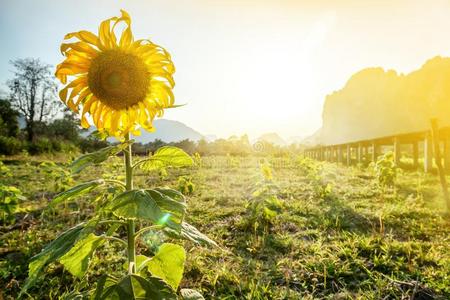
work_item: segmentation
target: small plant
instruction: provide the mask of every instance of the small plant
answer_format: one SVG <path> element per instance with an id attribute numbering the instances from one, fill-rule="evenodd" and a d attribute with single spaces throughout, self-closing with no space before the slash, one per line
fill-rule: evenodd
<path id="1" fill-rule="evenodd" d="M 11 177 L 12 175 L 12 173 L 11 173 L 9 168 L 1 161 L 0 162 L 0 176 L 4 178 L 7 177 Z"/>
<path id="2" fill-rule="evenodd" d="M 261 176 L 262 178 L 256 183 L 250 200 L 247 205 L 247 222 L 252 226 L 255 233 L 261 228 L 266 233 L 273 222 L 282 210 L 283 206 L 282 202 L 277 198 L 278 190 L 278 186 L 273 181 L 273 177 L 272 170 L 267 163 L 262 163 L 260 166 Z"/>
<path id="3" fill-rule="evenodd" d="M 378 184 L 383 188 L 394 187 L 395 182 L 398 172 L 398 168 L 395 163 L 394 156 L 393 152 L 388 152 L 379 157 L 374 167 Z"/>
<path id="4" fill-rule="evenodd" d="M 200 168 L 201 166 L 202 168 L 203 163 L 201 155 L 197 152 L 196 151 L 193 155 L 193 159 L 194 163 L 195 166 Z"/>
<path id="5" fill-rule="evenodd" d="M 54 183 L 53 188 L 54 191 L 59 193 L 69 188 L 74 184 L 74 180 L 70 171 L 58 165 L 51 161 L 47 162 L 40 163 L 40 170 L 47 174 Z"/>
<path id="6" fill-rule="evenodd" d="M 304 158 L 300 160 L 300 168 L 305 172 L 311 187 L 312 185 L 313 193 L 315 198 L 322 199 L 326 200 L 331 198 L 333 195 L 333 185 L 321 176 L 322 168 L 320 164 L 308 158 Z"/>
<path id="7" fill-rule="evenodd" d="M 192 178 L 187 176 L 180 176 L 178 179 L 178 190 L 184 195 L 190 195 L 194 193 L 195 189 L 195 185 L 196 184 L 192 183 Z"/>
<path id="8" fill-rule="evenodd" d="M 17 211 L 19 207 L 19 200 L 23 200 L 25 199 L 22 195 L 21 191 L 15 187 L 9 186 L 0 185 L 0 219 L 3 224 L 9 224 L 14 223 L 15 219 L 14 215 Z"/>

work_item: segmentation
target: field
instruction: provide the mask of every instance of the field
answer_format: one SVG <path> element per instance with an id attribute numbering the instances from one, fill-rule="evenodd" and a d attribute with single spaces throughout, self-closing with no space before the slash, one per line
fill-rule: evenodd
<path id="1" fill-rule="evenodd" d="M 252 198 L 252 188 L 261 177 L 260 158 L 250 157 L 211 156 L 202 158 L 200 164 L 191 168 L 169 169 L 167 174 L 147 173 L 140 170 L 136 176 L 135 186 L 166 185 L 177 189 L 181 183 L 178 177 L 183 176 L 193 184 L 191 193 L 188 189 L 188 221 L 217 242 L 220 248 L 201 247 L 188 242 L 184 244 L 188 254 L 181 286 L 200 290 L 206 299 L 450 299 L 450 220 L 444 209 L 437 178 L 420 172 L 404 171 L 399 174 L 394 187 L 380 187 L 374 172 L 371 168 L 339 166 L 335 164 L 311 161 L 297 157 L 265 158 L 273 170 L 273 181 L 278 187 L 277 197 L 282 201 L 282 209 L 269 225 L 257 230 L 249 224 L 246 206 Z M 3 159 L 8 170 L 1 175 L 1 183 L 19 188 L 27 200 L 21 200 L 15 222 L 0 227 L 0 299 L 15 299 L 27 275 L 28 260 L 64 230 L 86 219 L 95 209 L 95 198 L 84 196 L 73 202 L 49 209 L 48 204 L 55 195 L 76 182 L 81 182 L 123 169 L 122 159 L 117 157 L 100 166 L 95 166 L 73 178 L 65 171 L 67 156 L 45 157 L 16 156 Z M 28 293 L 32 299 L 57 299 L 62 293 L 84 288 L 83 283 L 69 274 L 58 264 L 52 264 L 46 269 L 46 273 Z M 113 274 L 121 272 L 127 254 L 111 240 L 98 252 L 93 261 L 95 267 L 85 275 L 92 284 L 104 269 Z M 139 248 L 142 253 L 151 253 L 164 237 L 149 234 Z M 51 160 L 58 161 L 56 165 L 40 163 Z"/>

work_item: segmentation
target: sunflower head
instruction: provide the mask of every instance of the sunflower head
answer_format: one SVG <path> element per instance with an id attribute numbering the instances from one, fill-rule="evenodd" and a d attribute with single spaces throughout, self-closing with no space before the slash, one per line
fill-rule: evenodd
<path id="1" fill-rule="evenodd" d="M 127 133 L 139 134 L 140 127 L 153 132 L 153 121 L 156 116 L 162 116 L 164 109 L 174 106 L 174 97 L 172 91 L 174 86 L 173 75 L 175 69 L 168 51 L 148 40 L 134 40 L 131 30 L 131 19 L 127 12 L 121 10 L 121 17 L 113 17 L 102 22 L 99 27 L 98 35 L 84 30 L 67 34 L 64 39 L 77 39 L 78 41 L 61 44 L 61 52 L 65 56 L 65 60 L 57 66 L 55 75 L 65 86 L 59 93 L 61 100 L 72 110 L 77 113 L 81 112 L 81 125 L 86 128 L 90 126 L 89 121 L 90 118 L 99 131 L 120 138 L 124 137 Z M 124 23 L 125 27 L 118 40 L 115 32 L 116 28 L 120 23 Z"/>

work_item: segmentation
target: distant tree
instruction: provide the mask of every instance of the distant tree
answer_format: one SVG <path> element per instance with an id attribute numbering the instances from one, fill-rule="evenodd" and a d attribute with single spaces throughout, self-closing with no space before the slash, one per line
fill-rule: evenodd
<path id="1" fill-rule="evenodd" d="M 32 141 L 34 137 L 35 122 L 42 123 L 54 117 L 59 110 L 60 102 L 56 100 L 57 85 L 56 84 L 50 70 L 51 66 L 42 62 L 39 59 L 28 58 L 24 59 L 17 59 L 10 62 L 14 68 L 14 78 L 8 81 L 8 85 L 10 90 L 10 100 L 14 107 L 22 114 L 25 119 L 27 135 L 28 140 Z"/>
<path id="2" fill-rule="evenodd" d="M 75 143 L 78 143 L 80 136 L 80 131 L 79 123 L 72 113 L 66 112 L 63 118 L 55 120 L 48 125 L 48 135 L 52 135 L 54 137 Z"/>
<path id="3" fill-rule="evenodd" d="M 19 113 L 11 107 L 10 101 L 5 100 L 0 100 L 0 136 L 10 136 L 15 137 L 18 135 L 19 129 L 18 119 Z"/>
<path id="4" fill-rule="evenodd" d="M 192 154 L 195 152 L 196 148 L 196 143 L 188 139 L 184 139 L 184 140 L 178 142 L 170 143 L 174 146 L 182 149 L 187 152 L 187 153 Z"/>
<path id="5" fill-rule="evenodd" d="M 145 147 L 152 153 L 153 153 L 158 149 L 163 146 L 167 145 L 167 143 L 166 143 L 160 139 L 156 139 L 152 142 L 148 142 L 150 143 L 145 144 Z"/>

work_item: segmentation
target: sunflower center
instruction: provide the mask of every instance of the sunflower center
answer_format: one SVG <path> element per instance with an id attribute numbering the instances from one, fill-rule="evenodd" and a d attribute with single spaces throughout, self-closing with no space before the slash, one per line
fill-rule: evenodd
<path id="1" fill-rule="evenodd" d="M 144 100 L 149 90 L 150 77 L 145 63 L 137 56 L 118 50 L 108 50 L 98 55 L 92 62 L 88 74 L 88 85 L 93 94 L 103 103 L 117 110 L 127 108 Z"/>

